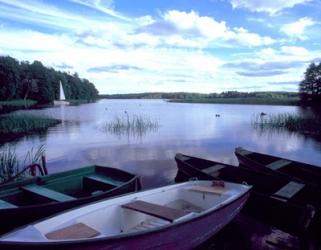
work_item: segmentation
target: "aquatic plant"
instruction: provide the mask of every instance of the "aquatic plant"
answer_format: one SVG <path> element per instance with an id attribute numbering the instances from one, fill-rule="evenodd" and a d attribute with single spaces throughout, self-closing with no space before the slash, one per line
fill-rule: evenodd
<path id="1" fill-rule="evenodd" d="M 24 100 L 26 99 L 15 99 L 17 100 L 4 101 L 0 101 L 0 106 L 10 106 L 23 107 L 27 107 L 37 104 L 37 101 L 32 100 L 28 99 Z"/>
<path id="2" fill-rule="evenodd" d="M 15 175 L 19 172 L 19 166 L 17 156 L 15 150 L 15 148 L 10 147 L 6 147 L 5 149 L 0 152 L 0 183 L 6 181 Z"/>
<path id="3" fill-rule="evenodd" d="M 42 165 L 41 158 L 45 153 L 44 145 L 40 145 L 39 147 L 35 148 L 32 147 L 26 154 L 23 158 L 18 158 L 15 147 L 5 146 L 0 152 L 0 183 L 7 182 L 13 180 L 22 179 L 28 176 L 30 174 L 26 171 L 23 171 L 26 167 L 32 164 L 37 164 Z M 18 173 L 22 173 L 21 175 Z"/>
<path id="4" fill-rule="evenodd" d="M 140 137 L 144 135 L 146 132 L 151 131 L 156 131 L 159 127 L 159 123 L 156 121 L 148 117 L 140 115 L 134 115 L 130 117 L 128 113 L 125 110 L 125 115 L 123 116 L 116 116 L 113 121 L 109 122 L 106 123 L 103 127 L 104 131 L 112 133 L 118 135 L 135 135 Z"/>
<path id="5" fill-rule="evenodd" d="M 46 117 L 41 117 L 33 115 L 21 114 L 11 114 L 9 115 L 4 115 L 0 117 L 0 136 L 3 137 L 2 139 L 7 136 L 22 135 L 33 132 L 37 131 L 41 131 L 45 130 L 49 127 L 57 124 L 60 123 L 60 120 L 50 118 Z"/>
<path id="6" fill-rule="evenodd" d="M 287 129 L 288 131 L 299 132 L 307 134 L 320 135 L 321 133 L 321 118 L 312 114 L 307 114 L 303 115 L 288 113 L 282 114 L 271 114 L 263 116 L 259 114 L 255 116 L 255 117 L 252 123 L 254 127 L 262 129 Z"/>

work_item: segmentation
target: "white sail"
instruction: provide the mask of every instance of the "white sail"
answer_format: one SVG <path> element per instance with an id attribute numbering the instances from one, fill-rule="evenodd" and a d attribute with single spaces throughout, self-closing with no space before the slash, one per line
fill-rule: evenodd
<path id="1" fill-rule="evenodd" d="M 59 100 L 65 100 L 65 96 L 61 81 L 60 82 L 60 93 Z"/>

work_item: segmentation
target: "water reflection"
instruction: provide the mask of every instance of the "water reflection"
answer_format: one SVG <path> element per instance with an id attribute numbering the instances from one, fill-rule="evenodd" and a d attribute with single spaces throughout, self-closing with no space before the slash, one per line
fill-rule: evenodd
<path id="1" fill-rule="evenodd" d="M 98 102 L 76 106 L 66 106 L 62 109 L 55 107 L 38 110 L 20 111 L 63 119 L 64 123 L 51 128 L 44 134 L 25 137 L 9 144 L 16 146 L 16 152 L 22 155 L 30 148 L 45 144 L 49 172 L 55 172 L 80 167 L 86 165 L 97 164 L 118 167 L 143 176 L 144 187 L 158 186 L 173 182 L 177 171 L 174 159 L 175 154 L 179 152 L 223 162 L 234 165 L 238 165 L 234 152 L 235 147 L 240 146 L 248 149 L 317 165 L 321 162 L 320 143 L 305 136 L 285 131 L 274 132 L 253 129 L 251 123 L 253 115 L 262 112 L 272 114 L 301 112 L 297 107 L 253 105 L 228 105 L 167 103 L 162 100 L 102 100 Z M 124 133 L 120 134 L 107 133 L 100 128 L 105 124 L 113 121 L 115 117 L 123 115 L 125 110 L 130 114 L 137 114 L 158 122 L 160 126 L 155 130 L 139 133 Z M 219 112 L 220 118 L 216 116 Z"/>

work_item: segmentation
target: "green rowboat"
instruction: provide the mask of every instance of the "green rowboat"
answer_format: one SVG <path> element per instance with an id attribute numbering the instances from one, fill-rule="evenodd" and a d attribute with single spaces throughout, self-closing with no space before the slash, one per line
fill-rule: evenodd
<path id="1" fill-rule="evenodd" d="M 9 183 L 0 186 L 0 234 L 4 233 L 14 228 L 68 209 L 81 205 L 99 200 L 140 190 L 141 186 L 139 177 L 130 173 L 119 169 L 94 165 L 73 170 L 32 178 L 26 180 Z"/>

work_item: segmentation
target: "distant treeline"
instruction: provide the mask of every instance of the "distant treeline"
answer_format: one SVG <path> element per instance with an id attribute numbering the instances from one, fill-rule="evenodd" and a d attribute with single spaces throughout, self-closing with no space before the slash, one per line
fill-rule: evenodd
<path id="1" fill-rule="evenodd" d="M 0 56 L 0 101 L 23 99 L 32 99 L 37 101 L 40 103 L 49 103 L 58 98 L 59 96 L 59 83 L 61 80 L 65 93 L 66 99 L 76 99 L 93 100 L 98 97 L 98 92 L 94 85 L 86 79 L 80 79 L 77 73 L 72 75 L 68 73 L 54 70 L 56 69 L 44 67 L 40 61 L 35 61 L 32 63 L 25 61 L 20 62 L 13 58 L 8 56 Z"/>
<path id="2" fill-rule="evenodd" d="M 227 92 L 206 94 L 198 93 L 181 92 L 169 93 L 160 92 L 146 93 L 123 94 L 101 95 L 100 94 L 100 98 L 115 99 L 158 99 L 191 100 L 208 100 L 222 98 L 251 98 L 272 99 L 270 98 L 277 99 L 284 99 L 293 98 L 298 99 L 299 94 L 295 92 L 247 92 L 229 91 L 225 91 Z"/>

